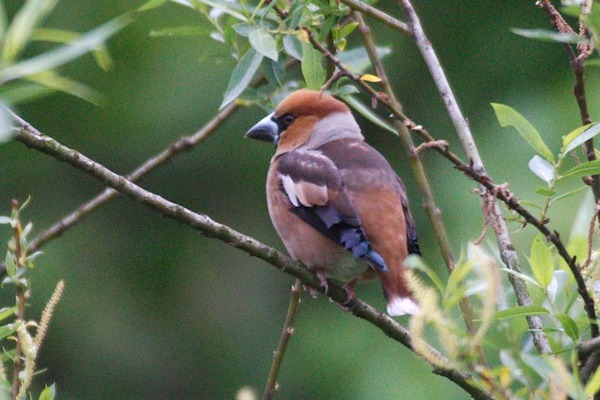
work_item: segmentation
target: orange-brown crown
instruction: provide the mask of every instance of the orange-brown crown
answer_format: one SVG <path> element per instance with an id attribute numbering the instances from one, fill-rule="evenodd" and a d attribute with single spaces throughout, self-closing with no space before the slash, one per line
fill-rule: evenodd
<path id="1" fill-rule="evenodd" d="M 349 108 L 342 102 L 327 94 L 320 92 L 307 89 L 301 89 L 287 96 L 277 107 L 274 114 L 276 118 L 290 113 L 295 119 L 294 123 L 287 129 L 282 134 L 278 144 L 277 153 L 283 153 L 299 147 L 307 141 L 313 131 L 315 124 L 329 115 L 338 112 L 349 112 Z"/>

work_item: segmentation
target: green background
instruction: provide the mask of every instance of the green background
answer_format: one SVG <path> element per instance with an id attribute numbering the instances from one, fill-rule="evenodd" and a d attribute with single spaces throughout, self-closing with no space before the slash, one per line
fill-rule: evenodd
<path id="1" fill-rule="evenodd" d="M 27 315 L 36 319 L 58 280 L 66 279 L 66 291 L 56 310 L 37 365 L 48 370 L 36 378 L 36 384 L 56 382 L 60 399 L 231 399 L 242 386 L 262 391 L 287 307 L 288 292 L 293 279 L 261 261 L 166 218 L 126 198 L 118 198 L 47 246 L 32 273 L 32 301 Z M 180 137 L 195 132 L 215 115 L 235 63 L 226 47 L 206 37 L 150 38 L 149 31 L 186 24 L 209 25 L 202 17 L 186 7 L 171 4 L 146 13 L 108 42 L 115 68 L 107 73 L 99 70 L 90 54 L 60 70 L 66 75 L 86 83 L 104 94 L 107 103 L 101 108 L 61 93 L 16 108 L 16 112 L 38 129 L 123 175 Z M 579 114 L 572 92 L 573 78 L 561 45 L 524 39 L 509 32 L 510 27 L 549 28 L 546 16 L 532 1 L 415 1 L 415 5 L 472 128 L 489 172 L 498 183 L 508 181 L 518 197 L 541 202 L 533 190 L 542 184 L 526 167 L 534 152 L 511 130 L 499 128 L 489 102 L 512 105 L 535 124 L 554 153 L 560 148 L 560 137 L 579 125 Z M 325 299 L 304 297 L 280 378 L 280 399 L 427 399 L 459 399 L 468 397 L 452 383 L 430 373 L 430 367 L 371 326 L 341 311 Z M 173 160 L 142 181 L 143 187 L 283 250 L 265 210 L 264 179 L 273 150 L 269 145 L 243 139 L 243 133 L 265 114 L 256 107 L 240 110 L 198 148 Z M 14 142 L 0 146 L 0 214 L 10 214 L 10 200 L 32 198 L 25 215 L 38 233 L 103 189 L 92 177 Z M 428 129 L 436 138 L 449 140 L 454 151 L 461 154 L 445 110 L 419 54 L 410 39 L 369 20 L 379 43 L 394 49 L 384 62 L 408 116 Z M 423 160 L 455 252 L 482 233 L 483 223 L 474 184 L 433 151 Z M 398 138 L 359 119 L 368 141 L 385 154 L 406 183 L 420 235 L 425 260 L 445 277 L 444 268 Z M 62 0 L 44 25 L 84 32 L 141 5 L 141 1 Z M 552 226 L 566 235 L 581 196 L 558 204 L 551 214 Z M 588 97 L 592 118 L 598 117 L 598 70 L 588 71 Z M 385 306 L 378 283 L 358 287 L 357 294 L 380 309 Z M 522 256 L 532 232 L 512 224 L 513 237 Z M 28 47 L 27 55 L 36 54 L 49 46 L 39 44 Z M 6 1 L 7 10 L 12 15 L 23 2 Z M 391 1 L 386 10 L 401 17 L 399 7 Z M 14 294 L 4 289 L 5 304 L 10 304 Z M 0 225 L 1 237 L 8 241 L 9 229 Z M 360 43 L 353 37 L 350 47 Z"/>

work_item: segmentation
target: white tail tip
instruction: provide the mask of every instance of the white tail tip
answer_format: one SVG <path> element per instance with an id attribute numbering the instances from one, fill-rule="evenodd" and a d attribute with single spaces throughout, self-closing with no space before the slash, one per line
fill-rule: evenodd
<path id="1" fill-rule="evenodd" d="M 412 298 L 405 297 L 403 298 L 397 297 L 390 299 L 387 305 L 387 313 L 391 316 L 399 316 L 407 314 L 415 315 L 419 311 L 419 307 Z"/>

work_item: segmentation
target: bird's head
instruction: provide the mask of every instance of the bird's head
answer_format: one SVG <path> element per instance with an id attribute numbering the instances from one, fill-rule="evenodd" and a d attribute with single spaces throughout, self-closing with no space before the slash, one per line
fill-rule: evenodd
<path id="1" fill-rule="evenodd" d="M 301 147 L 316 148 L 329 141 L 345 137 L 350 137 L 363 140 L 359 127 L 346 104 L 325 93 L 306 89 L 301 89 L 289 95 L 279 104 L 274 112 L 264 118 L 246 132 L 245 136 L 254 139 L 270 142 L 276 145 L 277 149 L 276 154 L 284 153 Z"/>

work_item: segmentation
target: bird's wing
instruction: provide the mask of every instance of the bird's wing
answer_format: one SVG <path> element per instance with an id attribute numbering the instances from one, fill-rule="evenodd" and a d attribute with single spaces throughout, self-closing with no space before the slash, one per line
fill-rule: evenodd
<path id="1" fill-rule="evenodd" d="M 330 239 L 338 243 L 358 257 L 363 258 L 379 271 L 387 271 L 387 267 L 381 255 L 373 250 L 361 226 L 361 221 L 347 193 L 339 170 L 329 158 L 317 151 L 296 150 L 280 155 L 278 173 L 282 188 L 291 203 L 291 210 L 312 227 Z"/>
<path id="2" fill-rule="evenodd" d="M 406 224 L 406 231 L 408 250 L 409 254 L 414 254 L 421 255 L 421 253 L 418 242 L 418 237 L 414 220 L 409 207 L 409 202 L 407 196 L 405 187 L 402 181 L 398 177 L 398 182 L 400 186 L 399 196 L 400 196 Z"/>

